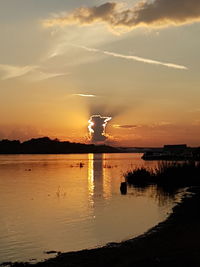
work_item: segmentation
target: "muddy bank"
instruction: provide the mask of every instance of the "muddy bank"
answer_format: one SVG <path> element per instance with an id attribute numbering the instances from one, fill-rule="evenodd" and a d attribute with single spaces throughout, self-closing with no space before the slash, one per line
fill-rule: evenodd
<path id="1" fill-rule="evenodd" d="M 118 267 L 135 266 L 141 267 L 145 266 L 187 266 L 193 267 L 200 266 L 200 187 L 190 189 L 192 196 L 184 198 L 181 204 L 178 204 L 173 210 L 173 212 L 167 220 L 161 223 L 143 235 L 128 241 L 120 243 L 113 243 L 107 246 L 101 248 L 68 253 L 63 253 L 52 259 L 32 265 L 27 263 L 18 263 L 10 265 L 13 266 L 56 267 L 64 266 L 73 267 L 87 267 L 94 266 L 92 267 L 114 266 Z"/>

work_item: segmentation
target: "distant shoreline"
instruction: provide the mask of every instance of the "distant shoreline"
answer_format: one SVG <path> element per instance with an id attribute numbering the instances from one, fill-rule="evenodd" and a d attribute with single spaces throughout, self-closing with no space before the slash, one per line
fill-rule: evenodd
<path id="1" fill-rule="evenodd" d="M 48 137 L 43 137 L 39 138 L 33 138 L 29 140 L 22 142 L 18 140 L 9 140 L 5 139 L 0 141 L 0 155 L 11 155 L 9 154 L 18 155 L 53 154 L 85 154 L 92 153 L 96 154 L 101 153 L 143 153 L 142 160 L 166 160 L 170 161 L 193 160 L 200 161 L 200 148 L 187 147 L 187 145 L 166 145 L 162 148 L 151 147 L 115 147 L 101 143 L 99 144 L 94 144 L 74 143 L 67 141 L 61 141 L 57 139 L 51 139 Z"/>
<path id="2" fill-rule="evenodd" d="M 0 154 L 56 154 L 73 154 L 96 153 L 116 153 L 121 152 L 121 150 L 117 148 L 105 145 L 104 144 L 98 145 L 91 144 L 73 143 L 66 141 L 60 141 L 57 139 L 52 140 L 48 137 L 41 137 L 43 138 L 32 139 L 21 143 L 19 140 L 12 140 L 14 141 L 6 140 L 1 140 L 0 143 Z"/>
<path id="3" fill-rule="evenodd" d="M 194 187 L 188 190 L 192 195 L 183 197 L 182 202 L 174 207 L 171 215 L 167 219 L 140 236 L 120 243 L 111 243 L 103 247 L 89 250 L 84 250 L 76 252 L 60 253 L 57 257 L 41 262 L 35 264 L 23 263 L 14 263 L 10 266 L 17 267 L 27 266 L 44 267 L 62 267 L 66 266 L 81 267 L 90 267 L 114 266 L 119 267 L 134 266 L 138 267 L 155 266 L 200 266 L 200 257 L 199 253 L 200 247 L 200 215 L 199 211 L 200 201 L 200 187 Z"/>

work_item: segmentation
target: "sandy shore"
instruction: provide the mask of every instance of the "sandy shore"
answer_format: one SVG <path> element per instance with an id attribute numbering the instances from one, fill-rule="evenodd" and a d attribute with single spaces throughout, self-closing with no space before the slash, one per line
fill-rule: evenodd
<path id="1" fill-rule="evenodd" d="M 89 250 L 85 250 L 77 252 L 63 253 L 52 259 L 32 265 L 25 263 L 12 264 L 11 266 L 26 266 L 43 267 L 50 266 L 55 267 L 66 266 L 71 267 L 94 266 L 92 267 L 114 266 L 118 267 L 135 266 L 141 267 L 145 266 L 173 266 L 180 267 L 184 266 L 193 267 L 200 266 L 200 188 L 193 188 L 189 190 L 194 193 L 192 196 L 184 198 L 181 204 L 178 204 L 173 210 L 173 212 L 168 219 L 150 230 L 142 236 L 120 243 L 113 243 L 105 247 Z"/>

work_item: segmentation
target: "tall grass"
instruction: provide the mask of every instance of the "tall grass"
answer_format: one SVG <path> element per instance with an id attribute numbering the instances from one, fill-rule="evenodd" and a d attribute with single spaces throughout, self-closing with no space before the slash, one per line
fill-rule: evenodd
<path id="1" fill-rule="evenodd" d="M 173 162 L 163 162 L 159 163 L 157 168 L 155 169 L 139 168 L 128 172 L 124 175 L 127 182 L 132 185 L 139 187 L 146 187 L 150 185 L 156 185 L 166 191 L 175 190 L 191 186 L 195 186 L 200 185 L 200 164 L 193 161 L 191 162 L 185 162 L 181 163 Z"/>

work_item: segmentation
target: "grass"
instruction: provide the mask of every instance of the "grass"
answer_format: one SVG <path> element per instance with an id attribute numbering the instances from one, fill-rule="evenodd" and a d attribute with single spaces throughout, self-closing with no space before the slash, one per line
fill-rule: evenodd
<path id="1" fill-rule="evenodd" d="M 149 169 L 142 167 L 128 172 L 124 174 L 126 180 L 129 184 L 134 186 L 143 188 L 147 187 L 151 185 L 155 185 L 160 188 L 164 191 L 169 192 L 174 192 L 182 188 L 200 185 L 200 164 L 193 161 L 191 162 L 185 162 L 181 163 L 173 162 L 161 162 L 156 169 Z"/>

